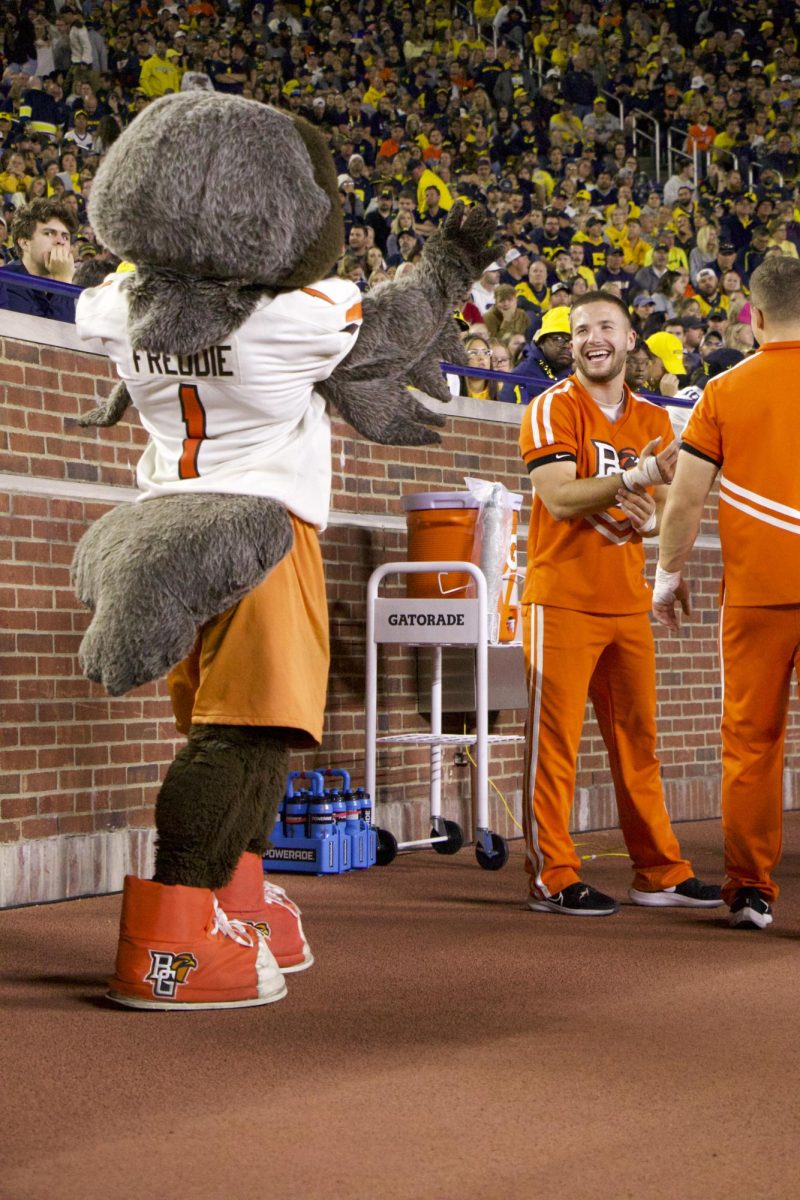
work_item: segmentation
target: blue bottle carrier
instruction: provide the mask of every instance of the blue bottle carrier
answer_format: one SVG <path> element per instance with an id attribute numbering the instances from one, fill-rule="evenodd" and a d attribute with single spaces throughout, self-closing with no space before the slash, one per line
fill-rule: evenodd
<path id="1" fill-rule="evenodd" d="M 266 871 L 320 874 L 338 874 L 348 871 L 368 868 L 376 864 L 381 831 L 372 825 L 371 799 L 364 788 L 351 789 L 350 774 L 344 770 L 327 769 L 323 771 L 293 772 L 288 776 L 286 793 L 279 809 L 277 822 L 271 836 L 271 847 L 263 857 Z M 325 788 L 325 777 L 341 779 L 341 786 Z"/>

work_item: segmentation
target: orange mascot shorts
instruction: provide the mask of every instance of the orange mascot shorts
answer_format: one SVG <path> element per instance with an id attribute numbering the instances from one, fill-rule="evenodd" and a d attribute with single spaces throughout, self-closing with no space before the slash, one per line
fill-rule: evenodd
<path id="1" fill-rule="evenodd" d="M 167 682 L 179 732 L 187 734 L 192 723 L 281 727 L 287 731 L 287 744 L 302 749 L 321 742 L 329 666 L 329 636 L 326 591 L 317 529 L 293 516 L 294 544 L 290 551 L 252 593 L 202 627 L 191 655 L 171 671 Z"/>

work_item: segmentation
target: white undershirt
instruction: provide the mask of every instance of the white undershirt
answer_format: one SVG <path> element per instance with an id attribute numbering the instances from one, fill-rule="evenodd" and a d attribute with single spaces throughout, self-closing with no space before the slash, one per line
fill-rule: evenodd
<path id="1" fill-rule="evenodd" d="M 615 404 L 604 404 L 596 400 L 596 402 L 610 423 L 616 423 L 621 416 L 624 405 L 624 399 Z"/>

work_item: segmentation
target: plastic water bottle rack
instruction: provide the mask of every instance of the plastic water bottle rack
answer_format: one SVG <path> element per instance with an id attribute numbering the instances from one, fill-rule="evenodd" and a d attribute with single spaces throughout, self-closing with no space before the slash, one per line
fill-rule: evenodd
<path id="1" fill-rule="evenodd" d="M 348 771 L 327 769 L 323 771 L 293 772 L 289 775 L 286 792 L 271 839 L 272 845 L 263 858 L 266 871 L 320 874 L 338 874 L 348 871 L 368 868 L 376 863 L 379 831 L 372 825 L 372 801 L 364 788 L 351 789 Z M 325 788 L 325 777 L 341 778 L 341 787 Z M 304 781 L 298 790 L 297 781 Z"/>

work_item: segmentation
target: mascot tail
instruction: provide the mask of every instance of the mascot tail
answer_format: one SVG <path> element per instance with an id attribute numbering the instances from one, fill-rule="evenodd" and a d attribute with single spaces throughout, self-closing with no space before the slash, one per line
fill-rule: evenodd
<path id="1" fill-rule="evenodd" d="M 237 602 L 262 581 L 291 548 L 293 537 L 290 518 L 282 505 L 270 499 L 246 496 L 198 494 L 150 499 L 111 510 L 89 529 L 78 544 L 73 564 L 73 580 L 77 597 L 95 614 L 78 651 L 82 670 L 89 679 L 102 683 L 110 694 L 119 695 L 164 675 L 191 652 L 199 627 Z M 196 594 L 192 590 L 192 579 L 197 581 Z"/>

